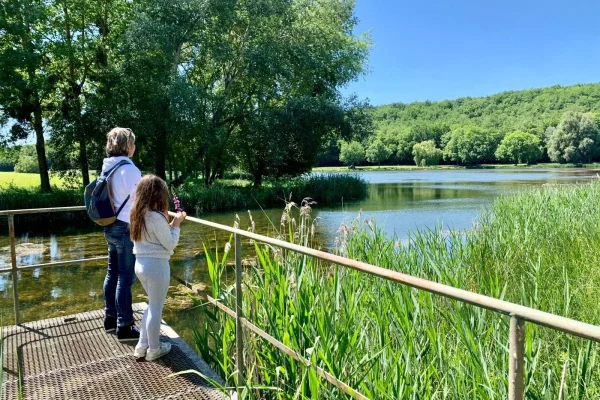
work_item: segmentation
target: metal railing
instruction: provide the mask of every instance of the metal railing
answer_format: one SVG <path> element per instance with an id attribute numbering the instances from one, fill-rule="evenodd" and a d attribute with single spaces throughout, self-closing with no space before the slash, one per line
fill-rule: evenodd
<path id="1" fill-rule="evenodd" d="M 509 316 L 509 354 L 508 391 L 510 400 L 520 400 L 524 398 L 524 350 L 525 322 L 529 322 L 600 343 L 600 327 L 472 292 L 358 261 L 235 228 L 188 216 L 187 220 L 205 226 L 233 233 L 235 242 L 236 311 L 232 310 L 212 297 L 202 294 L 212 304 L 236 319 L 236 365 L 238 372 L 238 382 L 243 382 L 244 368 L 243 351 L 244 347 L 242 327 L 247 328 L 296 360 L 310 366 L 310 362 L 297 352 L 276 339 L 242 316 L 242 285 L 241 238 L 243 237 L 373 275 L 385 279 Z M 51 212 L 82 211 L 85 207 L 75 207 L 0 211 L 0 215 L 8 215 L 11 258 L 11 269 L 0 270 L 0 272 L 10 271 L 12 273 L 15 314 L 15 323 L 20 324 L 17 271 L 26 269 L 75 264 L 106 259 L 108 257 L 99 257 L 87 259 L 56 262 L 24 266 L 17 266 L 16 259 L 14 229 L 14 215 Z M 369 399 L 317 366 L 313 366 L 319 376 L 354 398 Z M 177 281 L 192 289 L 192 284 L 174 276 Z"/>

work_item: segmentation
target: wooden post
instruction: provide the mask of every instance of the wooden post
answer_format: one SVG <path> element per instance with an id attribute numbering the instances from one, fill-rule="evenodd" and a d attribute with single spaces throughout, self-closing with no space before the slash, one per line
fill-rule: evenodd
<path id="1" fill-rule="evenodd" d="M 20 325 L 19 293 L 18 295 L 18 273 L 16 257 L 15 241 L 14 214 L 8 215 L 9 235 L 10 246 L 11 260 L 11 272 L 13 287 L 13 297 L 14 309 L 15 325 Z"/>
<path id="2" fill-rule="evenodd" d="M 525 321 L 511 314 L 509 337 L 509 388 L 508 400 L 524 400 L 524 347 L 525 325 Z"/>
<path id="3" fill-rule="evenodd" d="M 234 234 L 235 238 L 235 244 L 236 292 L 236 362 L 238 373 L 238 383 L 237 381 L 238 388 L 244 384 L 244 361 L 243 356 L 244 346 L 241 317 L 243 317 L 242 310 L 242 281 L 241 242 L 241 238 L 238 234 Z"/>

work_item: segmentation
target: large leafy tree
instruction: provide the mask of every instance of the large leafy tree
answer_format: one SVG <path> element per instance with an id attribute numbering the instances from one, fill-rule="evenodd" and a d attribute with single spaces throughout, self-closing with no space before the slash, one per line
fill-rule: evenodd
<path id="1" fill-rule="evenodd" d="M 47 67 L 56 78 L 56 88 L 53 101 L 55 105 L 48 118 L 52 131 L 52 142 L 59 156 L 58 165 L 78 165 L 84 186 L 89 183 L 90 155 L 93 163 L 97 164 L 98 147 L 104 147 L 98 142 L 103 142 L 104 137 L 97 121 L 91 113 L 93 98 L 100 92 L 99 87 L 103 81 L 103 73 L 108 67 L 110 53 L 116 51 L 110 37 L 122 32 L 123 26 L 127 21 L 129 6 L 126 0 L 109 0 L 100 2 L 92 0 L 55 0 L 50 2 L 50 50 L 52 54 L 52 61 Z M 74 146 L 78 151 L 72 152 Z"/>
<path id="2" fill-rule="evenodd" d="M 598 152 L 598 145 L 600 142 L 599 132 L 592 115 L 579 112 L 566 112 L 556 129 L 552 132 L 548 146 L 548 155 L 553 162 L 565 162 L 578 163 L 589 162 Z"/>
<path id="3" fill-rule="evenodd" d="M 363 146 L 360 142 L 354 141 L 349 142 L 342 142 L 341 147 L 340 156 L 340 160 L 350 168 L 354 168 L 354 167 L 365 159 L 365 150 Z"/>
<path id="4" fill-rule="evenodd" d="M 475 126 L 458 126 L 445 136 L 444 141 L 446 142 L 444 150 L 444 156 L 447 160 L 454 161 L 458 163 L 471 164 L 493 160 L 494 154 L 499 141 L 498 136 L 482 128 Z"/>
<path id="5" fill-rule="evenodd" d="M 49 73 L 47 67 L 52 62 L 49 50 L 50 43 L 47 37 L 51 31 L 49 22 L 50 18 L 50 9 L 47 1 L 29 0 L 5 0 L 0 3 L 0 103 L 5 121 L 12 121 L 9 140 L 26 139 L 32 131 L 36 138 L 36 153 L 42 191 L 51 191 L 46 154 L 43 118 L 49 107 L 49 99 L 55 87 L 56 77 Z"/>
<path id="6" fill-rule="evenodd" d="M 414 145 L 412 153 L 413 153 L 415 163 L 417 166 L 438 165 L 443 156 L 443 152 L 438 148 L 433 140 L 428 140 Z"/>
<path id="7" fill-rule="evenodd" d="M 318 153 L 327 137 L 335 134 L 344 135 L 345 123 L 343 108 L 332 102 L 324 101 L 318 97 L 306 96 L 292 99 L 281 108 L 267 111 L 255 119 L 253 123 L 242 127 L 235 137 L 239 141 L 235 151 L 243 161 L 242 165 L 253 175 L 255 186 L 259 186 L 262 182 L 263 177 L 268 176 L 276 178 L 283 176 L 294 176 L 310 171 L 315 164 Z"/>
<path id="8" fill-rule="evenodd" d="M 187 0 L 174 3 L 164 0 L 149 0 L 139 7 L 125 39 L 125 57 L 121 70 L 123 81 L 122 87 L 128 94 L 128 100 L 120 106 L 132 126 L 147 136 L 142 145 L 152 145 L 144 159 L 153 159 L 155 172 L 164 177 L 168 154 L 175 148 L 184 150 L 177 154 L 183 173 L 172 183 L 179 184 L 201 166 L 206 184 L 210 184 L 236 158 L 233 154 L 234 144 L 247 139 L 248 146 L 270 144 L 277 147 L 277 137 L 261 138 L 257 126 L 267 127 L 272 134 L 282 123 L 292 128 L 301 125 L 309 107 L 299 107 L 295 99 L 314 97 L 321 104 L 338 103 L 338 88 L 358 76 L 363 70 L 369 44 L 368 37 L 359 38 L 351 34 L 356 22 L 353 15 L 353 2 L 334 0 L 315 2 L 306 0 L 286 1 Z M 287 163 L 285 168 L 278 167 L 275 175 L 285 173 L 294 163 Z M 292 108 L 303 111 L 296 113 L 285 113 Z M 298 125 L 289 122 L 298 115 Z M 296 165 L 303 170 L 304 162 Z"/>
<path id="9" fill-rule="evenodd" d="M 369 162 L 378 164 L 380 168 L 382 162 L 386 161 L 392 154 L 392 150 L 388 147 L 381 141 L 381 140 L 377 139 L 369 145 L 366 151 L 366 157 Z"/>
<path id="10" fill-rule="evenodd" d="M 516 164 L 521 163 L 527 163 L 536 161 L 541 155 L 540 144 L 540 140 L 538 136 L 528 133 L 517 131 L 506 135 L 502 140 L 495 153 L 497 159 L 510 161 Z"/>

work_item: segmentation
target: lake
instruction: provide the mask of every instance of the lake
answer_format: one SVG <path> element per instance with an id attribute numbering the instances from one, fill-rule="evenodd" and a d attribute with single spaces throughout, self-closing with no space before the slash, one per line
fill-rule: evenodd
<path id="1" fill-rule="evenodd" d="M 404 241 L 411 230 L 440 227 L 446 230 L 469 230 L 482 209 L 497 198 L 547 184 L 568 184 L 595 180 L 599 170 L 581 169 L 505 169 L 495 170 L 475 169 L 465 170 L 371 171 L 357 173 L 369 182 L 369 197 L 363 201 L 344 204 L 334 208 L 322 208 L 313 204 L 313 216 L 317 218 L 317 235 L 324 248 L 332 247 L 340 224 L 352 222 L 362 209 L 362 218 L 373 218 L 385 231 L 388 236 Z M 27 321 L 71 314 L 77 312 L 103 308 L 102 286 L 105 273 L 105 262 L 74 266 L 39 269 L 19 272 L 22 321 Z M 47 237 L 21 235 L 17 239 L 21 254 L 18 258 L 19 264 L 31 264 L 68 259 L 78 259 L 106 255 L 106 246 L 101 229 L 90 232 L 55 235 Z M 228 234 L 187 222 L 182 225 L 181 241 L 172 260 L 172 273 L 196 284 L 201 288 L 209 281 L 201 243 L 206 243 L 209 247 L 223 249 L 229 238 Z M 190 299 L 172 282 L 164 317 L 185 339 L 191 342 L 191 327 L 201 316 L 200 310 L 191 308 Z M 240 228 L 247 229 L 253 219 L 256 233 L 271 235 L 279 228 L 283 205 L 281 209 L 253 210 L 250 217 L 248 212 L 209 214 L 199 217 L 231 226 L 238 214 L 240 219 Z M 12 323 L 12 283 L 9 273 L 0 274 L 0 309 L 4 323 Z M 8 237 L 2 236 L 0 240 L 0 267 L 9 267 Z M 134 284 L 134 301 L 145 301 L 145 296 L 140 284 Z M 233 270 L 227 270 L 228 279 L 233 279 Z"/>

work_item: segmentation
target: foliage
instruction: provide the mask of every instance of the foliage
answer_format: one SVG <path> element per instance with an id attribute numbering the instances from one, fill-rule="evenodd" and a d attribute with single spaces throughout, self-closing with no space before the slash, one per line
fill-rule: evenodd
<path id="1" fill-rule="evenodd" d="M 446 151 L 445 147 L 449 140 L 447 132 L 460 127 L 475 126 L 485 130 L 498 142 L 503 137 L 511 132 L 520 131 L 537 136 L 543 146 L 541 160 L 547 160 L 547 150 L 550 131 L 557 126 L 564 113 L 568 111 L 593 112 L 600 110 L 600 84 L 588 84 L 564 87 L 560 86 L 519 91 L 510 91 L 479 98 L 462 98 L 437 102 L 417 102 L 408 104 L 398 103 L 374 107 L 372 113 L 375 131 L 369 141 L 379 138 L 397 152 L 394 162 L 408 164 L 412 162 L 412 149 L 414 144 L 427 140 L 435 140 L 436 146 L 449 153 L 454 153 L 451 149 Z M 492 152 L 491 158 L 485 161 L 496 161 Z M 598 117 L 596 113 L 596 123 L 600 126 Z M 446 135 L 446 140 L 441 139 Z"/>
<path id="2" fill-rule="evenodd" d="M 361 162 L 365 159 L 365 152 L 364 148 L 360 142 L 354 141 L 348 142 L 342 142 L 340 150 L 340 154 L 339 159 L 344 163 L 350 167 L 353 167 Z"/>
<path id="3" fill-rule="evenodd" d="M 201 183 L 186 182 L 177 192 L 182 204 L 186 207 L 188 212 L 197 214 L 222 211 L 277 207 L 286 201 L 299 200 L 306 197 L 311 198 L 320 205 L 334 206 L 347 201 L 366 199 L 368 188 L 367 182 L 358 176 L 345 174 L 320 174 L 290 179 L 284 181 L 270 181 L 258 188 L 254 187 L 228 185 L 218 182 L 213 185 L 207 186 Z"/>
<path id="4" fill-rule="evenodd" d="M 14 171 L 14 165 L 18 162 L 20 151 L 21 146 L 16 146 L 4 147 L 0 146 L 0 171 L 5 172 L 9 172 Z"/>
<path id="5" fill-rule="evenodd" d="M 255 186 L 260 186 L 264 177 L 278 178 L 284 176 L 296 176 L 310 171 L 316 163 L 318 153 L 328 137 L 346 137 L 351 135 L 345 116 L 345 110 L 334 102 L 326 101 L 319 97 L 300 97 L 289 100 L 282 108 L 264 111 L 261 117 L 244 125 L 235 137 L 237 141 L 236 152 L 240 155 L 246 170 L 252 174 Z"/>
<path id="6" fill-rule="evenodd" d="M 518 91 L 508 91 L 484 97 L 474 98 L 469 97 L 435 102 L 417 102 L 408 104 L 398 103 L 373 108 L 373 118 L 378 133 L 400 131 L 417 125 L 439 123 L 452 125 L 474 125 L 502 135 L 516 131 L 523 131 L 541 137 L 547 127 L 557 125 L 565 111 L 595 112 L 600 109 L 600 84 L 583 84 L 585 85 L 563 86 L 556 85 L 551 87 Z"/>
<path id="7" fill-rule="evenodd" d="M 37 158 L 36 154 L 36 150 L 34 146 L 22 146 L 19 154 L 19 158 L 17 162 L 14 167 L 14 171 L 18 173 L 39 173 L 39 167 Z"/>
<path id="8" fill-rule="evenodd" d="M 455 128 L 442 139 L 446 141 L 444 152 L 444 157 L 448 160 L 466 164 L 482 163 L 483 162 L 493 160 L 495 150 L 499 140 L 497 136 L 482 128 L 475 126 L 460 126 Z"/>
<path id="9" fill-rule="evenodd" d="M 368 193 L 368 182 L 354 174 L 316 174 L 310 176 L 298 177 L 284 182 L 269 180 L 259 188 L 251 187 L 249 181 L 243 181 L 241 185 L 219 182 L 207 187 L 201 182 L 188 182 L 177 190 L 177 194 L 182 204 L 190 215 L 199 215 L 203 213 L 276 207 L 285 204 L 285 200 L 298 200 L 309 196 L 321 206 L 335 206 L 346 201 L 353 201 L 365 199 Z M 39 184 L 39 176 L 32 174 L 4 173 L 0 171 L 0 210 L 28 208 L 63 207 L 82 205 L 83 197 L 79 188 L 73 189 L 70 182 L 54 178 L 52 182 L 55 189 L 52 193 L 42 194 L 32 187 Z M 18 229 L 36 231 L 53 229 L 46 221 L 47 214 L 35 214 L 39 217 L 22 217 Z M 93 226 L 78 220 L 82 214 L 52 213 L 50 221 L 56 224 L 57 229 L 66 226 Z M 89 222 L 89 217 L 83 219 Z M 0 224 L 0 228 L 7 225 Z"/>
<path id="10" fill-rule="evenodd" d="M 13 121 L 8 140 L 13 141 L 27 138 L 31 132 L 35 132 L 37 141 L 36 150 L 40 167 L 41 187 L 42 191 L 51 191 L 46 158 L 42 119 L 44 111 L 50 107 L 49 102 L 56 78 L 47 68 L 51 61 L 51 42 L 47 39 L 50 35 L 50 17 L 51 13 L 49 2 L 38 0 L 25 1 L 21 0 L 7 0 L 0 3 L 0 64 L 0 104 L 2 108 L 2 121 Z"/>
<path id="11" fill-rule="evenodd" d="M 353 13 L 353 2 L 335 0 L 322 2 L 277 0 L 269 2 L 210 1 L 190 0 L 175 3 L 165 0 L 151 0 L 135 7 L 132 20 L 124 36 L 122 62 L 116 64 L 112 86 L 118 85 L 125 96 L 105 90 L 98 104 L 116 121 L 120 121 L 140 134 L 139 150 L 141 166 L 165 177 L 165 166 L 182 172 L 172 183 L 178 185 L 201 170 L 206 184 L 211 184 L 237 163 L 254 174 L 257 186 L 266 177 L 301 174 L 314 164 L 325 135 L 333 132 L 347 117 L 338 111 L 346 108 L 338 92 L 338 88 L 362 74 L 369 46 L 369 36 L 357 37 L 351 32 L 356 23 Z M 312 117 L 325 124 L 306 124 Z"/>
<path id="12" fill-rule="evenodd" d="M 369 162 L 378 164 L 379 165 L 390 157 L 393 151 L 381 141 L 382 140 L 377 139 L 367 148 L 366 153 L 366 157 Z"/>
<path id="13" fill-rule="evenodd" d="M 518 131 L 506 135 L 502 140 L 495 153 L 497 159 L 510 161 L 516 164 L 535 162 L 540 156 L 540 140 L 537 136 L 523 132 Z"/>
<path id="14" fill-rule="evenodd" d="M 591 161 L 594 156 L 598 153 L 598 145 L 600 142 L 600 134 L 596 126 L 592 117 L 588 114 L 577 112 L 567 112 L 551 135 L 548 148 L 548 154 L 551 160 L 555 162 L 561 162 L 582 163 Z"/>
<path id="15" fill-rule="evenodd" d="M 438 165 L 443 156 L 443 151 L 436 147 L 434 140 L 428 140 L 415 144 L 412 151 L 414 158 L 415 164 L 418 166 L 425 166 Z"/>
<path id="16" fill-rule="evenodd" d="M 256 242 L 254 246 L 258 265 L 247 269 L 244 276 L 243 313 L 248 320 L 311 361 L 308 368 L 257 337 L 246 341 L 245 355 L 254 385 L 277 386 L 280 391 L 264 397 L 257 393 L 255 398 L 294 399 L 301 393 L 304 398 L 333 399 L 348 398 L 312 372 L 311 368 L 320 367 L 369 398 L 396 399 L 502 399 L 507 398 L 508 344 L 508 317 L 403 285 L 291 252 L 287 252 Z M 411 233 L 408 242 L 388 237 L 370 220 L 357 219 L 353 224 L 342 226 L 336 245 L 339 254 L 357 260 L 595 324 L 600 323 L 594 287 L 600 276 L 600 250 L 595 245 L 600 239 L 600 183 L 589 185 L 533 190 L 513 197 L 501 198 L 483 214 L 475 229 L 467 234 L 436 229 Z M 600 395 L 600 371 L 597 367 L 598 350 L 591 342 L 528 323 L 525 338 L 525 398 L 557 398 L 562 386 L 565 398 L 594 399 Z M 235 354 L 234 319 L 200 300 L 208 316 L 197 330 L 196 343 L 203 356 L 231 385 L 235 364 L 231 356 Z M 298 213 L 291 204 L 285 209 L 278 238 L 300 245 L 317 246 L 312 235 L 310 209 L 305 202 Z M 231 308 L 235 308 L 236 291 L 221 278 L 228 262 L 230 246 L 225 246 L 225 252 L 215 256 L 207 252 L 212 296 Z M 549 227 L 543 215 L 554 216 Z M 564 367 L 567 385 L 561 385 Z"/>
<path id="17" fill-rule="evenodd" d="M 20 187 L 11 184 L 7 187 L 0 182 L 0 210 L 45 208 L 79 206 L 83 205 L 83 197 L 80 190 L 72 190 L 56 187 L 58 182 L 52 182 L 56 186 L 52 192 L 42 192 L 39 187 L 39 175 L 31 174 L 11 174 L 19 176 L 18 184 L 30 177 L 36 179 L 34 183 L 38 188 L 26 187 Z M 23 215 L 15 215 L 15 229 L 19 232 L 33 232 L 37 233 L 56 232 L 64 232 L 66 228 L 92 227 L 96 225 L 86 216 L 84 211 L 79 212 L 65 212 Z M 0 232 L 7 232 L 7 223 L 0 223 Z M 4 172 L 0 176 L 3 179 Z"/>

